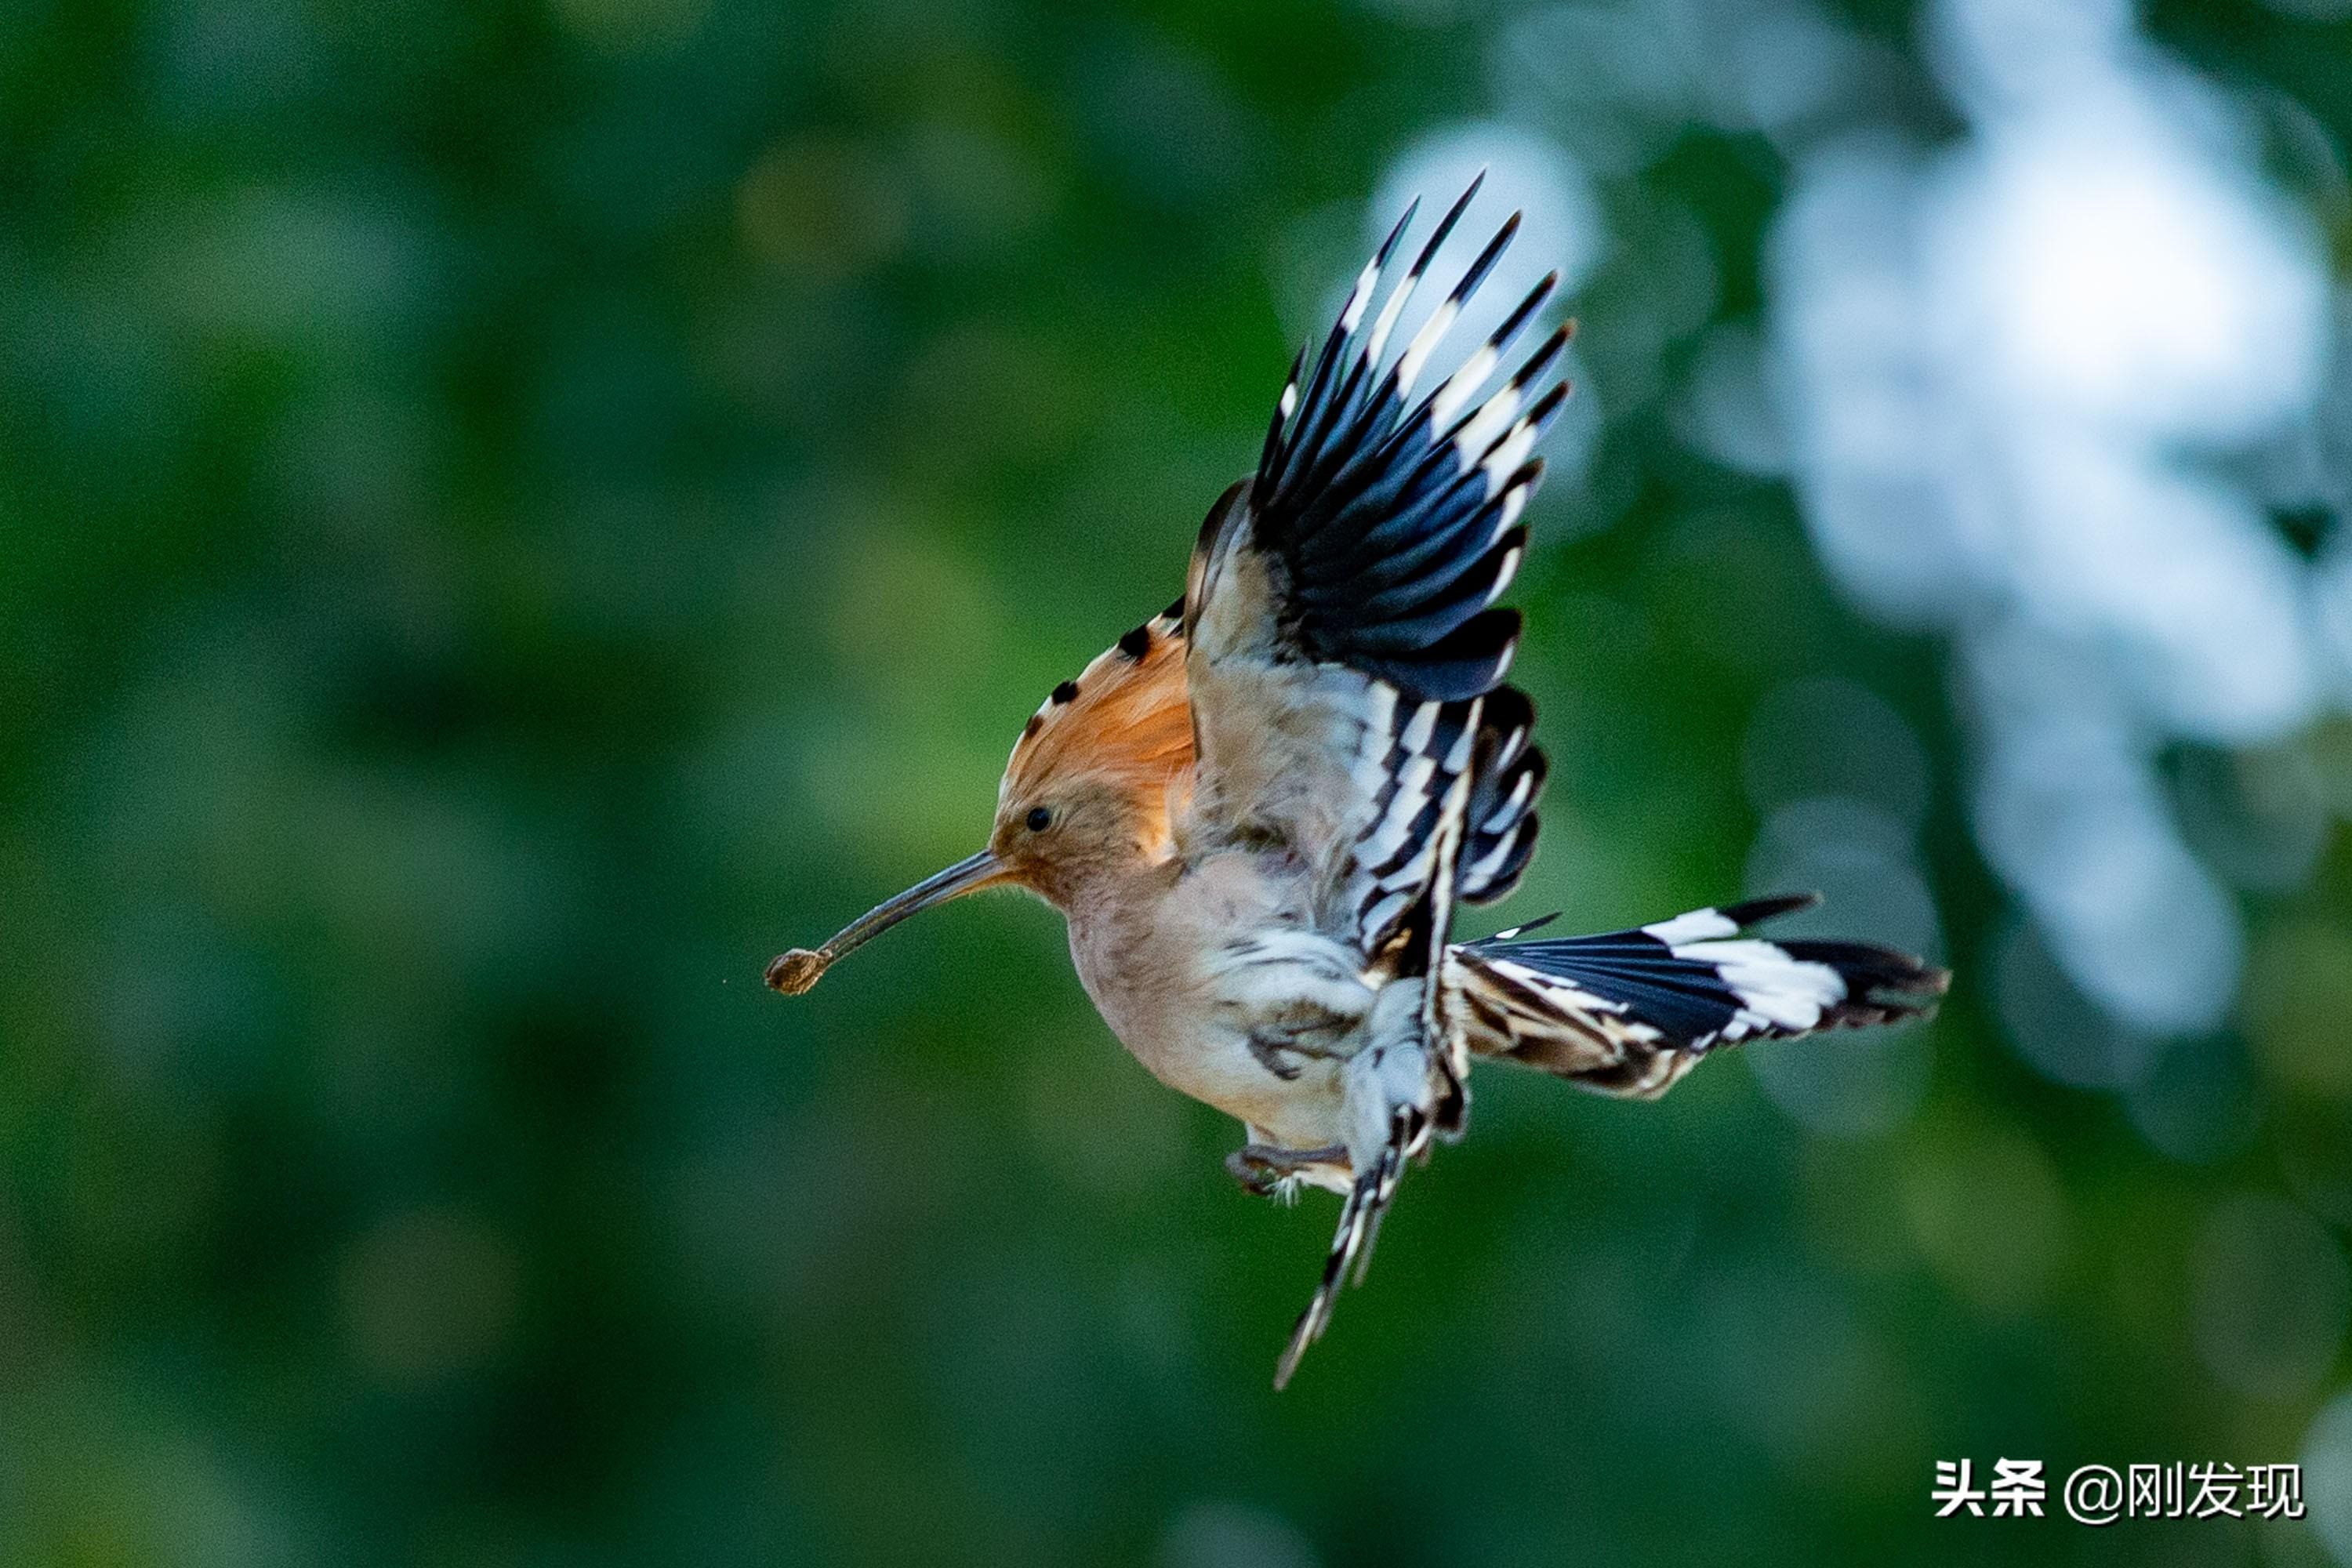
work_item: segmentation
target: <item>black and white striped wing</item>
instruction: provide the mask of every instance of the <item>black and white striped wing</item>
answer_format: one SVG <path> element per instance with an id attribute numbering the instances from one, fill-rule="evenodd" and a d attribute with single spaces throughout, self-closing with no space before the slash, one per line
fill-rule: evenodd
<path id="1" fill-rule="evenodd" d="M 1864 943 L 1811 940 L 1773 941 L 1748 934 L 1749 928 L 1816 901 L 1809 894 L 1703 910 L 1636 929 L 1567 939 L 1518 940 L 1527 926 L 1451 949 L 1445 972 L 1468 1026 L 1470 1049 L 1542 1068 L 1607 1094 L 1647 1098 L 1663 1092 L 1708 1051 L 1743 1042 L 1890 1022 L 1931 1013 L 1948 979 L 1947 973 L 1890 949 Z"/>
<path id="2" fill-rule="evenodd" d="M 1539 826 L 1536 806 L 1549 767 L 1544 754 L 1532 742 L 1535 710 L 1529 698 L 1514 687 L 1501 685 L 1484 698 L 1481 707 L 1478 742 L 1472 763 L 1473 780 L 1465 820 L 1466 837 L 1456 877 L 1457 896 L 1471 903 L 1492 903 L 1514 890 L 1533 853 Z"/>
<path id="3" fill-rule="evenodd" d="M 1276 1364 L 1275 1388 L 1286 1387 L 1304 1352 L 1322 1336 L 1351 1267 L 1356 1283 L 1362 1284 L 1383 1217 L 1398 1189 L 1406 1163 L 1427 1152 L 1433 1137 L 1458 1138 L 1466 1121 L 1469 1030 L 1454 1016 L 1464 1005 L 1457 993 L 1441 983 L 1456 855 L 1462 840 L 1461 813 L 1443 814 L 1433 836 L 1434 858 L 1428 896 L 1414 903 L 1397 939 L 1402 952 L 1430 956 L 1412 967 L 1432 980 L 1421 988 L 1416 1027 L 1419 1043 L 1408 1048 L 1378 1037 L 1348 1064 L 1349 1106 L 1377 1116 L 1380 1125 L 1362 1140 L 1349 1134 L 1351 1178 L 1319 1279 Z M 1372 1093 L 1360 1093 L 1359 1077 L 1377 1086 Z"/>
<path id="4" fill-rule="evenodd" d="M 1381 984 L 1423 980 L 1416 1017 L 1370 1043 L 1349 1066 L 1352 1179 L 1320 1283 L 1279 1364 L 1278 1386 L 1322 1330 L 1351 1263 L 1359 1276 L 1406 1161 L 1461 1129 L 1466 1111 L 1467 1031 L 1444 975 L 1454 902 L 1507 892 L 1531 853 L 1542 761 L 1531 743 L 1532 705 L 1502 683 L 1520 631 L 1517 612 L 1495 607 L 1525 552 L 1521 513 L 1543 471 L 1532 450 L 1567 393 L 1563 384 L 1538 390 L 1567 342 L 1567 328 L 1550 334 L 1516 373 L 1489 392 L 1504 354 L 1554 289 L 1548 276 L 1461 364 L 1424 394 L 1417 391 L 1447 334 L 1517 229 L 1510 218 L 1393 361 L 1389 336 L 1477 188 L 1475 183 L 1445 215 L 1411 268 L 1382 300 L 1382 281 L 1414 215 L 1409 211 L 1363 272 L 1310 371 L 1303 351 L 1280 395 L 1256 475 L 1228 491 L 1204 523 L 1187 581 L 1188 669 L 1198 761 L 1191 816 L 1181 837 L 1193 852 L 1223 844 L 1298 855 L 1311 870 L 1317 931 L 1352 945 Z"/>
<path id="5" fill-rule="evenodd" d="M 1312 367 L 1302 352 L 1280 396 L 1257 474 L 1226 493 L 1204 525 L 1188 581 L 1189 680 L 1199 761 L 1191 833 L 1195 841 L 1284 845 L 1307 857 L 1319 877 L 1318 926 L 1356 943 L 1372 963 L 1388 960 L 1412 914 L 1443 949 L 1454 899 L 1491 900 L 1510 889 L 1532 848 L 1542 760 L 1528 740 L 1532 708 L 1502 682 L 1519 634 L 1517 613 L 1494 606 L 1525 552 L 1521 513 L 1542 472 L 1531 451 L 1565 397 L 1565 384 L 1543 384 L 1569 336 L 1556 330 L 1503 384 L 1488 389 L 1504 354 L 1549 297 L 1557 278 L 1545 278 L 1451 374 L 1420 392 L 1445 336 L 1517 228 L 1516 216 L 1496 235 L 1400 354 L 1387 355 L 1391 333 L 1477 186 L 1451 209 L 1383 301 L 1381 286 L 1413 215 L 1400 223 L 1363 273 Z M 1434 889 L 1439 823 L 1456 814 L 1463 829 L 1444 889 Z M 1426 973 L 1435 952 L 1394 951 L 1395 973 Z"/>

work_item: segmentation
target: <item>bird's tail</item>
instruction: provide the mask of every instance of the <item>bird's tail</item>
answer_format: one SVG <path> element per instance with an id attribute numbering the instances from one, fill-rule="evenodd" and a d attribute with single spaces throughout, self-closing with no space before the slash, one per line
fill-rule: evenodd
<path id="1" fill-rule="evenodd" d="M 1473 1050 L 1536 1066 L 1606 1094 L 1647 1098 L 1662 1092 L 1702 1056 L 1716 1047 L 1928 1016 L 1948 983 L 1948 973 L 1887 948 L 1852 942 L 1801 940 L 1777 942 L 1745 934 L 1749 927 L 1818 901 L 1814 895 L 1797 895 L 1699 910 L 1636 929 L 1566 939 L 1519 940 L 1542 921 L 1451 949 L 1448 978 L 1465 1000 Z"/>

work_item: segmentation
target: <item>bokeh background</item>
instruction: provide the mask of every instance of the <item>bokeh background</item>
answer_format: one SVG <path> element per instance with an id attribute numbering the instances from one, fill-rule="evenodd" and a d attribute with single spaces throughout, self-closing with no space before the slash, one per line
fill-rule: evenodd
<path id="1" fill-rule="evenodd" d="M 1194 1568 L 1404 1563 L 2352 1563 L 2352 0 L 1498 0 L 467 4 L 31 0 L 0 16 L 0 1562 L 34 1564 L 1131 1563 Z M 978 845 L 1003 755 L 1039 695 L 1175 593 L 1200 514 L 1252 458 L 1283 369 L 1412 191 L 1441 200 L 1488 165 L 1473 228 L 1528 210 L 1510 281 L 1557 262 L 1584 330 L 1518 601 L 1552 773 L 1538 867 L 1496 922 L 1552 910 L 1603 929 L 1748 892 L 1822 888 L 1831 929 L 1933 952 L 1959 976 L 1931 1027 L 1744 1051 L 1646 1106 L 1504 1073 L 1481 1079 L 1474 1137 L 1411 1179 L 1373 1272 L 1284 1397 L 1267 1379 L 1328 1238 L 1328 1199 L 1286 1211 L 1244 1197 L 1218 1168 L 1236 1130 L 1148 1080 L 1095 1018 L 1044 907 L 981 900 L 896 932 L 797 1003 L 761 989 L 763 962 Z M 2297 1525 L 1931 1520 L 1936 1460 L 2303 1462 L 2311 1517 Z"/>

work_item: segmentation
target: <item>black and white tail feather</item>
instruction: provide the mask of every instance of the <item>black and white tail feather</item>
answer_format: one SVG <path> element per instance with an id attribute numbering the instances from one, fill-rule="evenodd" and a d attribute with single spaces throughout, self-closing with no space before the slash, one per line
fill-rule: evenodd
<path id="1" fill-rule="evenodd" d="M 1473 1051 L 1535 1066 L 1604 1094 L 1654 1098 L 1711 1050 L 1745 1042 L 1892 1022 L 1929 1013 L 1948 984 L 1948 973 L 1891 949 L 1852 942 L 1767 939 L 1748 934 L 1752 927 L 1817 902 L 1810 893 L 1697 910 L 1637 929 L 1567 939 L 1525 940 L 1525 933 L 1553 917 L 1451 949 L 1448 979 L 1463 998 Z"/>

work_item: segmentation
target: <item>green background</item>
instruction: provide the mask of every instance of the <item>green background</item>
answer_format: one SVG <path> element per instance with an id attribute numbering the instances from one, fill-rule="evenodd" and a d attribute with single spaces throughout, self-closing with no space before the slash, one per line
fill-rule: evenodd
<path id="1" fill-rule="evenodd" d="M 762 964 L 980 843 L 1005 751 L 1043 692 L 1175 593 L 1202 510 L 1251 460 L 1296 338 L 1356 263 L 1383 171 L 1433 130 L 1486 113 L 1513 8 L 1275 4 L 762 5 L 730 0 L 40 5 L 0 8 L 0 1561 L 37 1564 L 1131 1563 L 1190 1568 L 1378 1563 L 2328 1563 L 2310 1527 L 1932 1520 L 1933 1462 L 2352 1459 L 2311 1435 L 2346 1382 L 2344 1226 L 2352 1223 L 2352 839 L 2337 820 L 2294 878 L 2237 897 L 2257 985 L 2196 1047 L 2227 1124 L 2179 1158 L 2108 1094 L 2053 1082 L 2011 1047 L 1989 976 L 2018 919 L 1975 846 L 1948 645 L 1861 616 L 1819 566 L 1790 489 L 1710 460 L 1677 414 L 1706 329 L 1768 309 L 1764 240 L 1791 175 L 1769 137 L 1678 120 L 1593 183 L 1612 240 L 1572 300 L 1599 426 L 1536 503 L 1520 666 L 1554 762 L 1538 868 L 1496 922 L 1560 908 L 1588 929 L 1659 918 L 1745 888 L 1777 740 L 1755 715 L 1788 682 L 1836 677 L 1883 699 L 1927 765 L 1917 858 L 1958 980 L 1941 1019 L 1898 1047 L 1925 1084 L 1860 1136 L 1808 1128 L 1730 1058 L 1653 1105 L 1608 1102 L 1528 1075 L 1482 1077 L 1472 1138 L 1410 1178 L 1371 1275 L 1284 1396 L 1268 1374 L 1328 1239 L 1328 1198 L 1284 1210 L 1245 1197 L 1218 1167 L 1235 1128 L 1149 1080 L 1079 992 L 1051 911 L 1013 897 L 965 903 L 893 933 L 799 1002 L 761 989 Z M 2144 19 L 2152 41 L 2215 79 L 2300 102 L 2324 149 L 2352 132 L 2352 24 L 2168 0 Z M 1886 111 L 1931 142 L 1958 135 L 1906 5 L 1853 0 L 1824 14 L 1893 65 Z M 2352 728 L 2332 717 L 2280 743 L 2352 811 Z M 2307 552 L 2336 527 L 2326 510 L 2279 518 Z"/>

